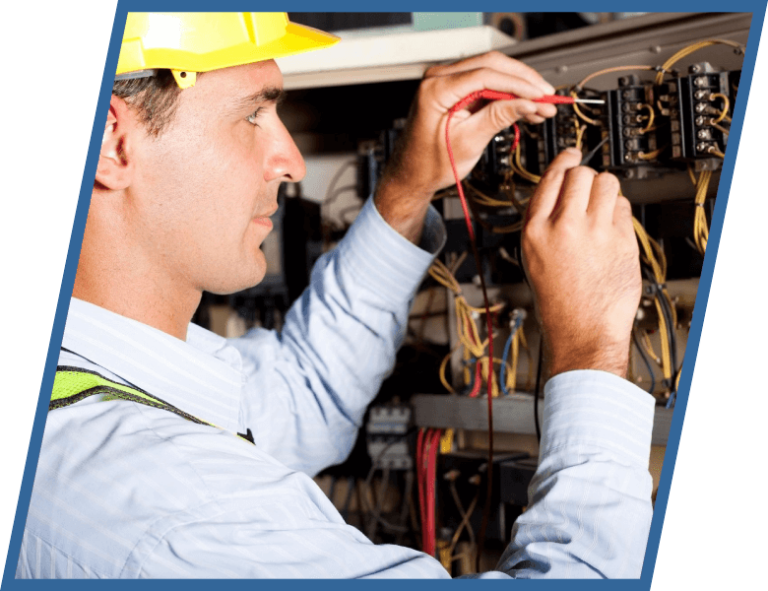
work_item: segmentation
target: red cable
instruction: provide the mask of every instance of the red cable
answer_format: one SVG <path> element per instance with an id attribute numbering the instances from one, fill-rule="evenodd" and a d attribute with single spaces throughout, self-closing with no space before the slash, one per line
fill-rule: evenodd
<path id="1" fill-rule="evenodd" d="M 419 499 L 419 505 L 420 521 L 422 528 L 422 549 L 426 552 L 425 539 L 426 541 L 425 528 L 425 483 L 423 475 L 424 473 L 424 439 L 426 428 L 419 429 L 417 440 L 416 459 L 417 480 Z"/>
<path id="2" fill-rule="evenodd" d="M 469 397 L 477 397 L 480 393 L 482 385 L 481 364 L 479 360 L 476 361 L 475 378 L 475 382 L 472 390 L 469 395 Z"/>
<path id="3" fill-rule="evenodd" d="M 456 185 L 468 230 L 471 245 L 480 279 L 486 315 L 489 346 L 489 368 L 487 384 L 488 402 L 488 416 L 489 434 L 487 495 L 479 539 L 479 546 L 475 563 L 478 567 L 489 516 L 492 488 L 493 462 L 493 409 L 492 405 L 493 367 L 493 339 L 492 320 L 486 286 L 480 258 L 477 250 L 476 239 L 463 189 L 456 165 L 451 145 L 449 132 L 451 119 L 456 112 L 481 99 L 492 100 L 509 100 L 521 98 L 513 94 L 486 89 L 468 94 L 455 104 L 448 112 L 445 131 L 446 146 Z M 554 104 L 573 104 L 576 100 L 572 97 L 556 95 L 548 95 L 534 100 L 532 102 Z M 512 150 L 514 150 L 519 142 L 519 128 L 513 123 L 515 138 Z"/>
<path id="4" fill-rule="evenodd" d="M 437 454 L 439 447 L 439 441 L 441 437 L 441 429 L 435 429 L 432 434 L 429 443 L 427 462 L 427 472 L 426 476 L 427 484 L 427 505 L 428 511 L 426 516 L 427 522 L 427 548 L 424 552 L 435 557 L 436 535 L 435 495 Z"/>

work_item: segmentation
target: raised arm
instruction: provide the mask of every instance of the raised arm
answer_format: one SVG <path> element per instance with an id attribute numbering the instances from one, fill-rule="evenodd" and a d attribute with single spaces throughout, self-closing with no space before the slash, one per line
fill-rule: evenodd
<path id="1" fill-rule="evenodd" d="M 555 107 L 531 101 L 553 90 L 534 70 L 499 53 L 492 53 L 428 70 L 415 98 L 403 138 L 378 187 L 373 204 L 369 202 L 339 247 L 321 259 L 312 273 L 311 285 L 291 309 L 281 335 L 257 331 L 234 343 L 243 353 L 247 373 L 254 377 L 244 414 L 259 445 L 292 467 L 313 473 L 330 464 L 342 461 L 350 452 L 366 408 L 395 364 L 395 353 L 404 336 L 411 301 L 436 252 L 442 247 L 444 230 L 437 214 L 429 205 L 434 193 L 454 183 L 443 138 L 448 109 L 469 93 L 491 87 L 517 95 L 519 99 L 469 105 L 453 117 L 451 133 L 459 174 L 466 176 L 479 159 L 486 145 L 497 132 L 522 118 L 535 123 L 555 114 Z"/>
<path id="2" fill-rule="evenodd" d="M 538 314 L 543 333 L 549 373 L 539 465 L 529 491 L 529 508 L 515 523 L 512 542 L 497 568 L 516 577 L 584 578 L 589 577 L 639 577 L 652 515 L 651 498 L 652 483 L 648 468 L 654 405 L 653 398 L 625 380 L 632 321 L 642 293 L 639 260 L 629 201 L 619 195 L 617 178 L 579 166 L 580 151 L 565 151 L 549 167 L 530 204 L 523 237 L 524 260 L 535 294 Z"/>

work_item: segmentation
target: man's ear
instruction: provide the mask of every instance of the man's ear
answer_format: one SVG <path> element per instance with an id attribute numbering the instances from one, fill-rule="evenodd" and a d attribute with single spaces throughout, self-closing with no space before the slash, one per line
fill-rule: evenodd
<path id="1" fill-rule="evenodd" d="M 110 106 L 104 131 L 95 179 L 97 184 L 108 190 L 121 190 L 127 188 L 131 183 L 134 167 L 132 142 L 135 136 L 130 132 L 135 130 L 135 116 L 124 100 L 113 95 L 110 102 Z"/>

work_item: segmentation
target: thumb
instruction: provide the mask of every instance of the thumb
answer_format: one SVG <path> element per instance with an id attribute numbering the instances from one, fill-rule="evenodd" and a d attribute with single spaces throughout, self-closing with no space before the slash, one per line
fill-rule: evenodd
<path id="1" fill-rule="evenodd" d="M 471 116 L 467 122 L 473 121 L 478 133 L 488 137 L 488 142 L 497 134 L 522 118 L 537 113 L 537 106 L 533 101 L 523 99 L 492 101 Z"/>

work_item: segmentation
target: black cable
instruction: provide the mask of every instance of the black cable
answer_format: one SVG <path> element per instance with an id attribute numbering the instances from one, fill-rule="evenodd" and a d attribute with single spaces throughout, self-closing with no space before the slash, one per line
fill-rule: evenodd
<path id="1" fill-rule="evenodd" d="M 603 146 L 605 144 L 610 140 L 609 136 L 604 137 L 586 156 L 584 156 L 580 164 L 582 166 L 588 165 L 589 162 L 597 153 Z"/>
<path id="2" fill-rule="evenodd" d="M 638 351 L 641 357 L 645 364 L 650 376 L 651 385 L 648 391 L 651 395 L 655 389 L 655 378 L 654 374 L 652 370 L 652 366 L 643 349 L 639 342 L 636 332 L 633 328 L 632 334 L 633 340 Z"/>
<path id="3" fill-rule="evenodd" d="M 643 271 L 648 281 L 651 282 L 654 288 L 654 296 L 658 299 L 663 317 L 668 328 L 667 332 L 670 351 L 670 364 L 674 373 L 669 380 L 663 379 L 665 386 L 671 389 L 673 388 L 677 370 L 677 355 L 676 351 L 677 347 L 676 332 L 676 328 L 673 322 L 673 317 L 669 301 L 663 291 L 665 286 L 657 282 L 652 270 L 643 264 Z"/>

